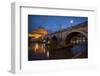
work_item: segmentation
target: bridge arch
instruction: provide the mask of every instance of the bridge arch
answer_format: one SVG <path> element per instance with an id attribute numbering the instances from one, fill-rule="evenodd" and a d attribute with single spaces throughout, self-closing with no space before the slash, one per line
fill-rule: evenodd
<path id="1" fill-rule="evenodd" d="M 66 35 L 68 36 L 65 36 L 65 40 L 64 38 L 65 44 L 74 43 L 86 42 L 87 40 L 87 33 L 82 31 L 72 31 L 74 32 L 70 32 Z"/>
<path id="2" fill-rule="evenodd" d="M 54 42 L 58 43 L 58 39 L 56 35 L 55 35 L 51 37 L 51 40 Z"/>

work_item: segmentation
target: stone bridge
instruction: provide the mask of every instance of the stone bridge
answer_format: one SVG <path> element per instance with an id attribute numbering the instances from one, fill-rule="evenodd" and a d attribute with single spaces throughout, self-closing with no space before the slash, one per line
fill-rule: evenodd
<path id="1" fill-rule="evenodd" d="M 52 39 L 53 37 L 57 38 L 58 41 L 63 41 L 67 43 L 70 42 L 74 43 L 78 43 L 83 41 L 83 42 L 87 41 L 88 37 L 87 39 L 88 35 L 88 22 L 85 22 L 81 23 L 77 25 L 70 27 L 66 29 L 60 30 L 56 32 L 49 34 L 43 37 L 46 38 Z"/>

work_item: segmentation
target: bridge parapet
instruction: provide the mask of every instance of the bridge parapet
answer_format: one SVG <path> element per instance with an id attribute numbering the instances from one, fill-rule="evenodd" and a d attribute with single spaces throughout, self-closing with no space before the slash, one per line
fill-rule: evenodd
<path id="1" fill-rule="evenodd" d="M 86 36 L 87 36 L 88 24 L 88 22 L 84 22 L 84 23 L 79 24 L 68 28 L 66 29 L 61 30 L 50 34 L 44 36 L 44 38 L 49 38 L 50 39 L 54 36 L 56 36 L 58 40 L 65 40 L 67 36 L 71 33 L 76 32 L 78 32 Z"/>

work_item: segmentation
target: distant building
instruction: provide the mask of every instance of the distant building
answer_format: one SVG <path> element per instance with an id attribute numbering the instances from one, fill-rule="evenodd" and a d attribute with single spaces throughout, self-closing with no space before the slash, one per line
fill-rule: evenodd
<path id="1" fill-rule="evenodd" d="M 48 31 L 43 27 L 39 27 L 38 29 L 34 29 L 32 32 L 28 34 L 28 36 L 36 39 L 48 34 Z"/>

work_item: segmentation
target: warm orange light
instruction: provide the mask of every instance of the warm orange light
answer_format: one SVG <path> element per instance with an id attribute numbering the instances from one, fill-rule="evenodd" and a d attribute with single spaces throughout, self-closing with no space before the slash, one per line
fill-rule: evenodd
<path id="1" fill-rule="evenodd" d="M 35 52 L 39 47 L 38 42 L 35 46 Z"/>
<path id="2" fill-rule="evenodd" d="M 43 28 L 39 28 L 34 30 L 33 29 L 32 33 L 29 33 L 28 36 L 31 37 L 36 38 L 36 39 L 48 34 L 47 30 Z"/>
<path id="3" fill-rule="evenodd" d="M 38 28 L 40 29 L 33 30 L 32 33 L 35 33 L 43 35 L 47 35 L 48 34 L 47 30 L 43 28 Z"/>
<path id="4" fill-rule="evenodd" d="M 42 36 L 39 34 L 28 34 L 29 37 L 38 38 Z"/>

